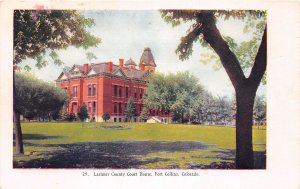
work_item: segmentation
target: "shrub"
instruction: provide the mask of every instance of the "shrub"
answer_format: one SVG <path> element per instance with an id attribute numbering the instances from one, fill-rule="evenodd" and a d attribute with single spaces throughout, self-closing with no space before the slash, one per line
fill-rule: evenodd
<path id="1" fill-rule="evenodd" d="M 71 113 L 67 115 L 67 121 L 71 122 L 75 120 L 74 119 L 76 118 L 76 115 L 73 113 Z"/>
<path id="2" fill-rule="evenodd" d="M 110 114 L 108 113 L 104 113 L 102 116 L 102 117 L 105 122 L 110 119 Z"/>

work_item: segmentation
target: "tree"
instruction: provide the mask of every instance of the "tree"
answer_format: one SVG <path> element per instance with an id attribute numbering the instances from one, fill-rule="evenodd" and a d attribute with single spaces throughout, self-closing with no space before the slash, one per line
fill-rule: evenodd
<path id="1" fill-rule="evenodd" d="M 48 117 L 47 118 L 56 112 L 60 111 L 69 98 L 69 95 L 63 90 L 57 87 L 53 84 L 37 79 L 33 75 L 29 74 L 16 74 L 15 83 L 15 110 L 18 114 L 22 114 L 24 117 L 32 119 L 34 116 L 44 117 L 42 118 Z"/>
<path id="2" fill-rule="evenodd" d="M 145 105 L 151 109 L 158 109 L 164 111 L 171 112 L 173 116 L 173 121 L 184 122 L 191 122 L 194 100 L 198 98 L 198 96 L 202 94 L 203 88 L 199 83 L 198 79 L 194 76 L 188 72 L 179 72 L 175 74 L 166 74 L 154 73 L 150 76 L 149 81 L 147 85 L 147 90 L 144 96 L 144 101 Z"/>
<path id="3" fill-rule="evenodd" d="M 102 116 L 102 118 L 105 122 L 110 119 L 110 114 L 108 113 L 104 113 Z"/>
<path id="4" fill-rule="evenodd" d="M 267 29 L 265 19 L 266 12 L 262 11 L 248 11 L 196 10 L 164 10 L 160 13 L 167 23 L 172 23 L 174 27 L 182 22 L 192 21 L 189 23 L 193 23 L 189 29 L 186 36 L 182 37 L 181 42 L 178 46 L 176 52 L 181 60 L 187 60 L 193 51 L 192 48 L 194 42 L 199 40 L 202 46 L 210 48 L 216 53 L 219 58 L 222 65 L 225 69 L 235 89 L 237 106 L 236 121 L 236 168 L 251 169 L 254 165 L 252 138 L 253 110 L 255 95 L 266 69 L 266 48 Z M 245 30 L 252 28 L 256 29 L 255 35 L 252 41 L 241 45 L 247 49 L 252 56 L 248 57 L 245 51 L 236 51 L 240 46 L 236 45 L 233 39 L 222 35 L 216 25 L 217 19 L 222 19 L 227 20 L 230 18 L 237 19 L 243 19 L 248 21 L 248 26 Z M 243 68 L 249 67 L 253 66 L 248 77 L 245 76 Z M 262 21 L 255 25 L 250 25 L 260 17 Z M 239 52 L 243 53 L 242 55 L 237 53 Z M 245 55 L 246 59 L 241 56 Z"/>
<path id="5" fill-rule="evenodd" d="M 77 115 L 79 119 L 83 122 L 84 120 L 88 118 L 88 111 L 86 106 L 85 103 L 82 103 L 80 107 L 79 108 Z"/>
<path id="6" fill-rule="evenodd" d="M 76 117 L 77 116 L 73 113 L 67 113 L 66 120 L 70 122 L 74 121 Z"/>
<path id="7" fill-rule="evenodd" d="M 217 109 L 216 116 L 218 124 L 225 125 L 223 124 L 227 124 L 227 122 L 230 118 L 231 104 L 231 103 L 226 96 L 220 97 L 220 96 L 216 99 Z"/>
<path id="8" fill-rule="evenodd" d="M 27 120 L 28 118 L 29 123 L 31 119 L 32 120 L 35 116 L 36 114 L 32 111 L 26 111 L 23 115 Z"/>
<path id="9" fill-rule="evenodd" d="M 260 125 L 264 124 L 264 123 L 266 119 L 266 106 L 265 97 L 263 96 L 258 96 L 255 98 L 254 111 L 254 119 L 256 122 L 256 124 Z"/>
<path id="10" fill-rule="evenodd" d="M 133 99 L 130 97 L 128 100 L 125 112 L 126 117 L 130 120 L 128 121 L 131 121 L 132 117 L 136 116 L 136 110 L 135 108 Z"/>
<path id="11" fill-rule="evenodd" d="M 34 65 L 39 68 L 45 67 L 48 63 L 43 56 L 44 56 L 47 52 L 52 59 L 54 64 L 61 65 L 64 63 L 59 58 L 56 50 L 65 49 L 70 46 L 81 47 L 85 49 L 95 46 L 101 42 L 100 38 L 94 36 L 85 29 L 94 25 L 94 21 L 91 19 L 87 19 L 78 12 L 74 10 L 15 10 L 14 13 L 14 58 L 13 57 L 14 68 L 18 67 L 16 65 L 27 58 L 33 58 L 38 62 Z M 22 138 L 22 133 L 20 121 L 20 114 L 16 112 L 15 101 L 15 83 L 13 84 L 14 92 L 14 126 L 16 146 L 16 151 L 19 155 L 24 153 Z M 30 68 L 27 64 L 25 67 Z M 14 78 L 15 76 L 15 69 L 14 70 Z"/>
<path id="12" fill-rule="evenodd" d="M 27 73 L 28 74 L 16 74 L 15 79 L 15 93 L 16 110 L 20 113 L 24 114 L 27 112 L 31 112 L 35 114 L 41 111 L 45 112 L 49 112 L 58 108 L 62 107 L 68 98 L 69 97 L 67 93 L 61 89 L 52 84 L 36 78 L 32 75 Z M 56 102 L 50 105 L 49 101 L 53 101 Z"/>
<path id="13" fill-rule="evenodd" d="M 145 122 L 148 120 L 150 115 L 149 110 L 145 105 L 142 109 L 140 116 L 140 120 L 144 121 Z"/>
<path id="14" fill-rule="evenodd" d="M 176 96 L 174 89 L 174 82 L 175 84 L 174 74 L 169 74 L 168 76 L 164 74 L 160 73 L 152 73 L 149 78 L 146 92 L 145 92 L 143 101 L 146 107 L 150 108 L 151 109 L 159 109 L 163 111 L 170 111 L 172 105 L 175 100 Z"/>
<path id="15" fill-rule="evenodd" d="M 90 61 L 93 59 L 97 59 L 97 56 L 95 54 L 91 52 L 87 52 L 86 55 L 87 59 Z"/>

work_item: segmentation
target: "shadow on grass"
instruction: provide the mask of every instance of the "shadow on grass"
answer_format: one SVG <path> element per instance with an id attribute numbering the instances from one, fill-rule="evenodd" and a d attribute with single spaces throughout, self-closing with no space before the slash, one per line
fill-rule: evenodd
<path id="1" fill-rule="evenodd" d="M 207 149 L 210 145 L 198 142 L 172 142 L 150 141 L 117 141 L 115 142 L 99 142 L 77 143 L 70 144 L 48 145 L 39 145 L 37 146 L 50 147 L 59 147 L 65 150 L 61 150 L 48 152 L 43 152 L 44 159 L 33 159 L 26 162 L 14 162 L 14 168 L 22 168 L 20 167 L 29 168 L 137 168 L 142 165 L 165 160 L 161 158 L 157 158 L 149 160 L 143 160 L 142 157 L 149 153 L 161 151 L 171 152 L 178 151 L 187 151 L 203 149 Z"/>
<path id="2" fill-rule="evenodd" d="M 64 138 L 61 136 L 53 136 L 49 135 L 37 134 L 23 134 L 22 136 L 24 140 L 40 140 L 53 139 Z"/>
<path id="3" fill-rule="evenodd" d="M 185 152 L 197 150 L 204 150 L 213 145 L 196 142 L 182 141 L 184 142 L 173 142 L 151 141 L 117 141 L 115 142 L 99 142 L 77 143 L 70 144 L 48 145 L 39 145 L 35 144 L 36 146 L 51 147 L 58 147 L 63 148 L 63 150 L 51 151 L 42 153 L 44 159 L 34 159 L 27 161 L 14 161 L 13 167 L 16 168 L 114 168 L 116 169 L 139 168 L 146 164 L 167 161 L 170 159 L 164 158 L 143 159 L 143 157 L 150 153 L 165 152 Z M 234 163 L 228 163 L 228 160 L 232 160 L 235 155 L 233 150 L 223 150 L 217 158 L 223 161 L 217 163 L 213 163 L 209 165 L 197 166 L 191 166 L 190 169 L 235 169 Z M 261 155 L 260 158 L 263 159 L 258 161 L 265 161 L 265 155 Z"/>

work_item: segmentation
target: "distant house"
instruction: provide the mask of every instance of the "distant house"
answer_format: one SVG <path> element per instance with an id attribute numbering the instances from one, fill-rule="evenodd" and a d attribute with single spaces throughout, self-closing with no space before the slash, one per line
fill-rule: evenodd
<path id="1" fill-rule="evenodd" d="M 152 54 L 150 48 L 145 48 L 138 65 L 131 59 L 127 60 L 124 65 L 124 59 L 119 59 L 119 64 L 116 65 L 111 62 L 94 63 L 81 65 L 75 65 L 67 72 L 62 72 L 59 76 L 56 81 L 57 86 L 59 86 L 69 93 L 71 97 L 67 109 L 68 113 L 73 113 L 77 114 L 79 108 L 82 103 L 86 104 L 89 113 L 90 119 L 99 122 L 103 121 L 102 116 L 105 113 L 110 113 L 110 122 L 124 122 L 128 121 L 124 112 L 125 112 L 128 100 L 131 97 L 134 101 L 136 111 L 136 115 L 131 121 L 140 121 L 139 116 L 143 107 L 143 96 L 147 87 L 148 78 L 151 73 L 155 71 L 156 65 Z M 171 117 L 169 112 L 164 112 L 157 110 L 150 110 L 150 115 L 166 122 L 171 122 Z"/>

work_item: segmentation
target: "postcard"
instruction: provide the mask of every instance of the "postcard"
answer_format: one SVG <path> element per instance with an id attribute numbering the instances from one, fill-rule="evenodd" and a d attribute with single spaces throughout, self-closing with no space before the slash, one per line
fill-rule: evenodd
<path id="1" fill-rule="evenodd" d="M 299 188 L 299 183 L 299 38 L 299 11 L 297 2 L 242 2 L 227 1 L 220 4 L 216 2 L 194 2 L 167 1 L 161 2 L 139 1 L 49 2 L 2 2 L 1 7 L 1 46 L 0 103 L 1 139 L 0 188 L 199 188 Z"/>

